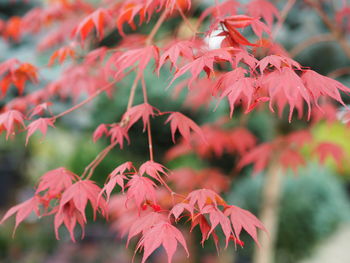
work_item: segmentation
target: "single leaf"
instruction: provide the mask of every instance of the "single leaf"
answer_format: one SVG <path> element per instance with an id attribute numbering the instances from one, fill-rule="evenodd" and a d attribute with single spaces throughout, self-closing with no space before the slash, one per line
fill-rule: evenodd
<path id="1" fill-rule="evenodd" d="M 98 199 L 101 189 L 93 181 L 89 180 L 82 180 L 75 183 L 68 188 L 63 192 L 62 197 L 60 201 L 59 210 L 64 209 L 65 205 L 71 201 L 77 211 L 79 211 L 85 223 L 86 222 L 85 209 L 89 200 L 94 212 L 95 217 L 98 209 L 99 209 L 102 215 L 106 215 L 107 209 L 106 201 L 102 198 Z"/>
<path id="2" fill-rule="evenodd" d="M 62 167 L 46 172 L 40 179 L 38 186 L 36 190 L 36 194 L 37 194 L 44 191 L 48 191 L 49 195 L 53 197 L 59 197 L 57 196 L 62 194 L 61 193 L 72 185 L 74 181 L 78 179 L 79 178 L 77 175 L 63 167 Z"/>
<path id="3" fill-rule="evenodd" d="M 40 204 L 39 200 L 37 196 L 35 196 L 31 198 L 18 205 L 14 206 L 7 211 L 1 220 L 0 223 L 1 224 L 14 214 L 16 214 L 16 221 L 14 230 L 13 235 L 14 235 L 17 228 L 19 224 L 33 212 L 35 212 L 39 217 L 39 204 Z"/>
<path id="4" fill-rule="evenodd" d="M 150 117 L 154 117 L 155 115 L 155 111 L 159 111 L 148 103 L 142 103 L 144 104 L 137 105 L 132 107 L 124 114 L 122 119 L 127 121 L 127 129 L 128 129 L 135 123 L 140 119 L 142 118 L 143 123 L 144 127 L 143 126 L 143 131 L 145 131 L 150 119 Z"/>
<path id="5" fill-rule="evenodd" d="M 21 128 L 19 127 L 25 128 L 24 119 L 23 120 L 24 117 L 22 113 L 16 110 L 10 110 L 4 112 L 0 114 L 0 135 L 5 129 L 6 133 L 6 139 L 8 139 L 10 135 L 16 134 L 15 133 L 16 126 L 17 127 Z"/>
<path id="6" fill-rule="evenodd" d="M 185 140 L 185 141 L 189 143 L 190 141 L 191 130 L 193 130 L 197 135 L 201 137 L 204 143 L 205 141 L 205 137 L 200 127 L 193 121 L 184 115 L 179 112 L 173 112 L 175 113 L 171 113 L 171 114 L 166 121 L 166 123 L 170 122 L 172 137 L 173 142 L 175 143 L 175 136 L 176 130 L 178 130 Z"/>
<path id="7" fill-rule="evenodd" d="M 142 263 L 144 263 L 149 256 L 159 247 L 162 245 L 167 253 L 168 259 L 168 263 L 171 263 L 174 254 L 177 248 L 177 243 L 181 244 L 189 257 L 189 253 L 187 247 L 186 242 L 181 232 L 174 226 L 167 222 L 160 222 L 151 228 L 147 231 L 145 233 L 142 237 L 137 246 L 137 250 L 143 248 L 144 252 L 142 260 Z"/>
<path id="8" fill-rule="evenodd" d="M 93 142 L 96 143 L 97 141 L 98 140 L 104 135 L 108 136 L 109 134 L 109 132 L 106 124 L 100 124 L 95 130 L 93 134 Z"/>
<path id="9" fill-rule="evenodd" d="M 248 211 L 240 208 L 236 206 L 230 206 L 224 209 L 224 215 L 229 216 L 232 224 L 235 236 L 239 239 L 240 234 L 243 228 L 252 238 L 259 245 L 258 239 L 257 236 L 257 229 L 260 229 L 266 232 L 266 230 L 262 223 L 251 213 Z"/>
<path id="10" fill-rule="evenodd" d="M 128 132 L 126 128 L 121 126 L 118 124 L 112 124 L 108 134 L 111 138 L 111 142 L 113 143 L 117 142 L 122 150 L 124 144 L 124 140 L 125 138 L 129 145 L 130 143 L 130 138 L 129 140 Z"/>
<path id="11" fill-rule="evenodd" d="M 139 209 L 142 205 L 145 201 L 149 200 L 153 202 L 151 203 L 157 204 L 156 199 L 155 184 L 153 181 L 146 177 L 140 176 L 136 174 L 135 174 L 127 184 L 126 186 L 128 189 L 127 194 L 127 198 L 128 200 L 133 199 Z"/>
<path id="12" fill-rule="evenodd" d="M 42 134 L 44 138 L 46 135 L 47 130 L 48 126 L 55 127 L 54 124 L 54 119 L 50 118 L 40 118 L 32 122 L 27 126 L 27 130 L 26 145 L 28 144 L 29 138 L 33 135 L 34 131 L 35 133 L 38 129 Z"/>
<path id="13" fill-rule="evenodd" d="M 140 166 L 139 171 L 139 173 L 142 177 L 145 173 L 146 174 L 155 179 L 160 182 L 161 174 L 167 176 L 168 176 L 168 173 L 165 171 L 166 167 L 156 162 L 152 161 L 147 161 Z"/>

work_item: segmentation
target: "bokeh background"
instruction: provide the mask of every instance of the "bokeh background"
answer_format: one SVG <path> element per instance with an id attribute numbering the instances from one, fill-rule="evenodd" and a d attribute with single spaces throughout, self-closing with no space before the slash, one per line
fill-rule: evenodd
<path id="1" fill-rule="evenodd" d="M 286 172 L 283 177 L 281 203 L 279 212 L 278 235 L 275 255 L 277 263 L 312 263 L 316 262 L 333 263 L 343 263 L 350 262 L 348 254 L 350 234 L 350 162 L 344 162 L 341 169 L 329 159 L 323 166 L 311 160 L 306 166 L 299 169 L 297 175 L 291 172 Z M 92 142 L 91 134 L 99 124 L 118 120 L 125 109 L 128 90 L 133 77 L 132 75 L 118 84 L 118 88 L 112 99 L 104 94 L 83 108 L 61 119 L 56 125 L 56 129 L 50 129 L 45 139 L 38 135 L 34 135 L 27 147 L 24 147 L 25 137 L 20 135 L 14 140 L 6 141 L 2 134 L 0 142 L 0 216 L 10 207 L 32 196 L 38 178 L 48 170 L 63 166 L 78 174 L 82 172 L 84 168 L 107 144 L 103 140 L 96 143 Z M 133 255 L 133 244 L 129 249 L 125 249 L 125 241 L 110 229 L 110 225 L 103 220 L 90 221 L 87 225 L 85 239 L 72 243 L 65 231 L 61 231 L 61 240 L 57 241 L 54 235 L 52 218 L 39 219 L 33 215 L 18 228 L 16 235 L 12 239 L 13 219 L 0 226 L 0 262 L 9 263 L 17 262 L 30 263 L 43 262 L 47 263 L 100 262 L 129 262 Z M 162 71 L 159 78 L 154 75 L 150 69 L 146 79 L 149 90 L 150 103 L 157 106 L 161 110 L 180 110 L 198 123 L 213 122 L 229 110 L 223 102 L 214 113 L 214 105 L 193 110 L 184 105 L 185 94 L 181 94 L 175 99 L 171 89 L 166 91 L 164 83 L 168 83 L 170 76 L 167 69 Z M 304 4 L 304 1 L 297 1 L 287 18 L 284 27 L 280 30 L 277 39 L 288 51 L 310 37 L 327 31 L 319 16 Z M 303 65 L 308 66 L 320 73 L 327 75 L 332 74 L 336 69 L 349 67 L 349 60 L 336 42 L 322 42 L 310 46 L 295 55 L 295 59 Z M 264 174 L 253 176 L 249 167 L 230 180 L 230 186 L 225 195 L 229 202 L 249 210 L 258 215 L 259 213 Z M 141 124 L 131 129 L 132 144 L 122 151 L 114 149 L 96 170 L 94 178 L 101 186 L 111 170 L 119 163 L 130 160 L 138 164 L 146 160 L 148 153 L 146 134 L 140 135 Z M 245 263 L 252 262 L 254 244 L 244 236 L 245 248 L 230 248 L 218 257 L 211 242 L 203 249 L 197 244 L 201 237 L 195 230 L 191 246 L 192 258 L 186 262 L 228 262 Z M 39 66 L 46 65 L 53 50 L 42 52 L 36 50 L 37 39 L 41 36 L 26 36 L 19 42 L 0 40 L 0 61 L 15 57 Z M 268 141 L 274 138 L 282 127 L 284 131 L 292 130 L 297 126 L 306 124 L 297 120 L 290 123 L 268 112 L 261 111 L 250 114 L 247 123 L 248 128 L 262 141 Z M 232 170 L 234 156 L 225 156 L 219 159 L 200 159 L 194 155 L 188 155 L 166 164 L 168 168 L 189 167 L 196 169 L 207 167 L 214 167 L 226 173 Z M 316 138 L 342 144 L 350 157 L 350 134 L 348 128 L 342 124 L 320 123 L 312 128 L 312 132 Z M 172 145 L 170 131 L 164 124 L 165 119 L 158 118 L 152 122 L 156 160 L 161 160 L 165 153 Z M 14 15 L 20 16 L 34 6 L 41 5 L 41 1 L 10 1 L 0 0 L 0 18 L 5 20 Z M 165 35 L 176 28 L 182 34 L 186 34 L 182 20 L 174 17 L 163 26 L 159 35 Z M 41 86 L 58 77 L 62 69 L 58 66 L 46 69 Z M 53 112 L 60 112 L 68 108 L 72 101 L 55 101 Z M 113 46 L 121 39 L 114 35 L 106 37 L 100 45 Z M 151 258 L 149 262 L 166 262 L 160 251 Z M 210 1 L 202 1 L 198 11 L 193 13 L 194 20 L 206 6 Z M 350 78 L 349 74 L 343 74 L 337 79 L 349 86 Z M 241 116 L 238 112 L 231 121 L 232 126 L 237 125 Z M 140 32 L 146 33 L 154 21 L 151 21 L 149 27 L 143 27 Z M 279 7 L 284 5 L 285 1 L 275 1 Z M 0 101 L 0 106 L 4 105 L 5 101 Z M 140 96 L 135 100 L 143 101 Z"/>

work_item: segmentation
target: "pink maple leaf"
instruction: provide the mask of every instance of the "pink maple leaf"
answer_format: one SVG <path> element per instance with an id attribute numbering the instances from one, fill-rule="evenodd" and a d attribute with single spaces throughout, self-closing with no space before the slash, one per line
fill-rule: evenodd
<path id="1" fill-rule="evenodd" d="M 260 229 L 266 231 L 265 227 L 263 225 L 253 214 L 246 210 L 240 208 L 232 205 L 225 208 L 224 213 L 227 216 L 229 216 L 232 224 L 235 236 L 239 239 L 240 234 L 243 228 L 252 238 L 259 245 L 258 239 L 257 236 L 257 229 Z"/>
<path id="2" fill-rule="evenodd" d="M 96 141 L 100 139 L 103 135 L 106 135 L 106 137 L 109 133 L 108 129 L 106 124 L 100 124 L 95 130 L 93 134 L 93 142 L 96 143 Z"/>
<path id="3" fill-rule="evenodd" d="M 75 180 L 80 179 L 77 175 L 63 167 L 62 167 L 46 172 L 40 179 L 38 186 L 36 190 L 36 194 L 37 194 L 44 191 L 48 191 L 48 195 L 52 198 L 52 197 L 56 197 L 72 185 Z"/>
<path id="4" fill-rule="evenodd" d="M 23 119 L 24 117 L 22 113 L 16 110 L 10 110 L 0 114 L 0 135 L 3 130 L 6 130 L 6 138 L 7 140 L 9 136 L 14 134 L 15 132 L 16 127 L 25 127 L 24 121 Z"/>
<path id="5" fill-rule="evenodd" d="M 128 121 L 127 122 L 127 129 L 128 129 L 135 123 L 140 119 L 142 118 L 143 124 L 144 126 L 143 131 L 145 131 L 150 119 L 150 117 L 154 117 L 155 115 L 155 111 L 159 111 L 148 103 L 144 103 L 139 105 L 134 106 L 131 108 L 124 114 L 123 119 Z"/>
<path id="6" fill-rule="evenodd" d="M 270 1 L 264 0 L 253 0 L 255 1 L 250 1 L 247 5 L 247 10 L 250 15 L 254 17 L 262 17 L 266 22 L 271 29 L 273 22 L 274 18 L 280 19 L 280 15 L 278 10 Z"/>
<path id="7" fill-rule="evenodd" d="M 343 149 L 341 146 L 331 142 L 323 142 L 318 144 L 314 151 L 314 154 L 318 156 L 321 163 L 325 163 L 328 157 L 332 157 L 336 162 L 338 167 L 342 167 L 342 161 L 344 158 L 345 154 Z"/>
<path id="8" fill-rule="evenodd" d="M 111 136 L 111 142 L 114 143 L 116 143 L 115 142 L 119 144 L 121 149 L 123 148 L 125 138 L 129 145 L 130 144 L 130 140 L 126 128 L 121 126 L 118 124 L 112 124 L 110 129 L 108 135 Z"/>
<path id="9" fill-rule="evenodd" d="M 205 143 L 205 137 L 200 127 L 192 120 L 181 113 L 179 112 L 174 112 L 167 118 L 166 123 L 170 122 L 172 137 L 173 142 L 175 143 L 175 134 L 176 130 L 178 130 L 185 140 L 185 141 L 189 143 L 190 141 L 191 130 L 193 130 L 197 135 L 201 137 L 201 138 Z"/>
<path id="10" fill-rule="evenodd" d="M 135 169 L 132 163 L 130 162 L 126 162 L 120 165 L 111 172 L 108 177 L 108 181 L 103 188 L 99 196 L 99 199 L 103 192 L 105 192 L 107 197 L 107 201 L 109 201 L 111 193 L 117 183 L 122 189 L 123 192 L 124 190 L 124 180 L 128 178 L 124 175 L 124 174 L 126 170 L 130 170 Z"/>
<path id="11" fill-rule="evenodd" d="M 168 173 L 165 171 L 166 167 L 156 162 L 152 161 L 147 161 L 141 165 L 139 169 L 139 173 L 141 176 L 145 174 L 146 174 L 155 179 L 158 181 L 160 180 L 160 174 L 162 174 L 168 176 Z"/>
<path id="12" fill-rule="evenodd" d="M 74 205 L 75 209 L 80 212 L 85 223 L 86 222 L 85 209 L 89 200 L 94 212 L 94 217 L 96 216 L 96 212 L 99 208 L 102 214 L 102 215 L 106 215 L 107 209 L 106 201 L 102 198 L 98 199 L 101 189 L 93 181 L 89 180 L 80 180 L 69 187 L 63 192 L 62 197 L 60 201 L 59 210 L 64 209 L 65 205 L 70 202 Z"/>
<path id="13" fill-rule="evenodd" d="M 161 68 L 167 60 L 170 60 L 172 66 L 174 66 L 177 70 L 177 64 L 176 66 L 177 61 L 180 56 L 184 57 L 188 59 L 192 59 L 193 57 L 193 53 L 192 49 L 193 45 L 193 42 L 189 41 L 178 41 L 176 42 L 171 44 L 163 53 L 159 60 L 159 63 L 157 71 L 159 76 L 160 67 Z"/>
<path id="14" fill-rule="evenodd" d="M 14 235 L 17 228 L 19 224 L 33 212 L 35 212 L 39 217 L 39 206 L 40 202 L 38 197 L 35 196 L 31 198 L 18 205 L 14 206 L 7 211 L 0 222 L 0 224 L 3 224 L 3 222 L 13 215 L 16 214 L 16 221 L 14 230 L 13 235 Z"/>
<path id="15" fill-rule="evenodd" d="M 94 27 L 101 41 L 104 35 L 104 27 L 107 22 L 111 18 L 109 13 L 106 9 L 100 8 L 99 8 L 89 15 L 80 23 L 79 24 L 75 30 L 76 35 L 80 34 L 81 39 L 84 43 L 84 41 L 89 33 L 91 32 Z"/>
<path id="16" fill-rule="evenodd" d="M 138 208 L 140 208 L 144 201 L 149 200 L 156 204 L 156 199 L 155 184 L 153 181 L 146 177 L 140 176 L 136 174 L 135 174 L 127 184 L 126 187 L 128 187 L 127 196 L 127 200 L 133 199 L 135 202 Z"/>
<path id="17" fill-rule="evenodd" d="M 211 205 L 206 205 L 201 211 L 202 214 L 208 214 L 211 225 L 211 228 L 208 234 L 212 233 L 217 226 L 220 225 L 223 232 L 225 236 L 226 242 L 226 246 L 227 248 L 232 232 L 233 232 L 230 221 L 226 215 L 220 210 L 215 206 Z"/>
<path id="18" fill-rule="evenodd" d="M 34 131 L 35 133 L 38 129 L 42 134 L 44 138 L 46 135 L 47 130 L 48 126 L 55 127 L 54 124 L 54 119 L 50 118 L 40 118 L 32 122 L 27 126 L 27 130 L 26 145 L 28 144 L 29 138 L 33 135 Z"/>
<path id="19" fill-rule="evenodd" d="M 159 247 L 162 245 L 167 253 L 168 259 L 168 263 L 171 263 L 174 254 L 177 248 L 177 243 L 181 244 L 189 257 L 189 253 L 187 247 L 186 242 L 181 232 L 174 226 L 167 222 L 160 222 L 145 232 L 137 246 L 137 250 L 143 248 L 144 252 L 142 260 L 142 263 L 144 263 L 149 256 Z"/>

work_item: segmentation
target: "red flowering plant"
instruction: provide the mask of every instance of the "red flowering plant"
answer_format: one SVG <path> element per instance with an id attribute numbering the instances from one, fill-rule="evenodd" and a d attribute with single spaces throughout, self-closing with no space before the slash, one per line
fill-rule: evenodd
<path id="1" fill-rule="evenodd" d="M 15 215 L 16 219 L 15 230 L 33 211 L 39 216 L 53 216 L 57 240 L 61 226 L 66 227 L 75 242 L 74 231 L 78 223 L 83 230 L 88 221 L 85 212 L 88 203 L 92 206 L 94 217 L 98 215 L 111 220 L 115 228 L 127 237 L 127 242 L 139 237 L 136 250 L 143 251 L 142 263 L 159 247 L 163 246 L 170 262 L 179 244 L 186 253 L 190 254 L 185 237 L 178 227 L 185 221 L 192 229 L 198 227 L 202 234 L 202 244 L 211 237 L 218 247 L 220 243 L 218 232 L 223 232 L 225 248 L 230 244 L 243 246 L 240 236 L 243 229 L 258 244 L 258 230 L 266 231 L 264 225 L 251 213 L 225 201 L 221 194 L 227 190 L 231 180 L 215 167 L 196 171 L 188 168 L 171 171 L 162 163 L 189 153 L 195 153 L 201 158 L 219 157 L 224 154 L 237 155 L 239 159 L 235 172 L 250 164 L 254 164 L 254 172 L 260 172 L 269 167 L 295 168 L 306 162 L 301 150 L 305 144 L 313 145 L 312 151 L 322 162 L 330 155 L 338 161 L 344 156 L 341 147 L 328 142 L 315 144 L 308 128 L 277 137 L 272 141 L 258 145 L 256 137 L 245 127 L 245 119 L 251 112 L 267 109 L 284 119 L 284 109 L 288 110 L 287 118 L 290 123 L 296 112 L 298 117 L 312 124 L 324 118 L 336 120 L 335 102 L 345 106 L 340 93 L 349 93 L 350 89 L 339 82 L 300 65 L 284 48 L 275 41 L 275 37 L 295 1 L 286 1 L 281 11 L 268 0 L 254 0 L 244 4 L 234 0 L 216 1 L 204 8 L 200 1 L 184 0 L 151 0 L 101 1 L 93 4 L 82 0 L 56 0 L 31 10 L 22 17 L 14 17 L 1 23 L 1 36 L 10 41 L 20 41 L 24 35 L 42 33 L 38 47 L 40 51 L 54 49 L 47 66 L 65 63 L 59 78 L 41 87 L 42 68 L 14 58 L 0 63 L 1 96 L 4 100 L 11 89 L 17 89 L 17 96 L 9 101 L 1 108 L 0 131 L 8 139 L 22 132 L 27 134 L 26 145 L 34 133 L 38 131 L 45 135 L 60 118 L 81 108 L 104 93 L 112 96 L 116 91 L 116 85 L 129 75 L 135 76 L 130 86 L 127 106 L 117 122 L 101 123 L 92 134 L 92 141 L 107 140 L 109 145 L 95 157 L 80 176 L 62 167 L 47 172 L 41 177 L 33 197 L 7 211 L 0 223 Z M 227 118 L 200 126 L 181 112 L 160 110 L 148 101 L 148 89 L 145 79 L 145 70 L 150 68 L 159 76 L 166 69 L 173 75 L 164 88 L 175 86 L 174 94 L 186 88 L 188 92 L 185 103 L 192 110 L 215 101 L 218 105 L 227 100 L 229 117 L 242 119 L 239 126 L 229 127 Z M 137 166 L 131 161 L 115 164 L 115 169 L 105 176 L 107 182 L 101 187 L 93 179 L 94 171 L 112 149 L 133 143 L 129 131 L 137 122 L 141 122 L 148 139 L 149 155 L 141 166 Z M 350 49 L 344 37 L 349 28 L 344 23 L 349 14 L 345 6 L 336 12 L 336 21 L 341 27 L 335 27 L 319 1 L 303 1 L 310 7 L 317 11 L 347 55 Z M 174 145 L 166 154 L 164 160 L 157 160 L 153 157 L 158 145 L 153 145 L 151 119 L 166 116 L 165 125 L 169 125 Z M 180 17 L 190 33 L 184 36 L 171 31 L 161 38 L 156 37 L 162 27 L 172 17 Z M 74 105 L 63 112 L 52 112 L 50 108 L 57 98 L 72 99 Z M 123 39 L 110 48 L 99 45 L 106 35 Z M 147 24 L 153 25 L 146 35 L 138 33 Z M 28 82 L 40 88 L 33 91 L 25 89 Z M 135 106 L 134 100 L 139 93 L 144 102 Z M 194 19 L 194 12 L 199 10 L 201 14 Z M 244 111 L 243 115 L 237 114 L 237 109 Z M 115 195 L 115 189 L 122 189 Z"/>

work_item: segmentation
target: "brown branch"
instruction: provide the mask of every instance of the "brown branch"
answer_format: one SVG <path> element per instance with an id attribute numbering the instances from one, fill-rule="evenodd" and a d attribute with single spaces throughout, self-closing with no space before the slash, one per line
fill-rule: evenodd
<path id="1" fill-rule="evenodd" d="M 292 58 L 295 57 L 303 51 L 309 47 L 315 44 L 323 42 L 330 42 L 334 41 L 334 38 L 332 34 L 328 33 L 327 34 L 323 34 L 310 37 L 310 38 L 305 41 L 301 43 L 300 43 L 290 50 L 289 53 Z"/>
<path id="2" fill-rule="evenodd" d="M 262 205 L 260 213 L 260 218 L 265 227 L 269 233 L 269 235 L 263 234 L 259 235 L 261 247 L 257 247 L 254 254 L 254 263 L 273 263 L 275 254 L 275 247 L 277 238 L 280 201 L 282 193 L 283 180 L 281 171 L 281 167 L 276 163 L 272 163 L 269 168 L 265 175 L 265 179 L 263 184 L 263 188 Z"/>
<path id="3" fill-rule="evenodd" d="M 52 117 L 53 120 L 55 120 L 65 115 L 66 115 L 79 108 L 91 101 L 103 92 L 111 88 L 111 86 L 115 84 L 117 81 L 118 80 L 114 80 L 114 81 L 108 84 L 100 89 L 99 88 L 96 92 L 89 96 L 89 97 L 78 104 L 67 110 L 59 114 Z"/>
<path id="4" fill-rule="evenodd" d="M 152 42 L 155 36 L 162 24 L 165 20 L 168 14 L 168 10 L 165 9 L 156 23 L 149 35 L 147 39 L 146 40 L 146 45 L 150 45 Z"/>
<path id="5" fill-rule="evenodd" d="M 275 39 L 275 38 L 282 27 L 283 24 L 289 13 L 294 5 L 296 1 L 297 0 L 288 0 L 288 1 L 281 12 L 281 15 L 279 20 L 277 24 L 272 33 L 272 38 Z"/>
<path id="6" fill-rule="evenodd" d="M 327 76 L 334 79 L 344 75 L 350 75 L 350 67 L 342 67 L 344 68 L 340 68 L 333 71 L 327 74 Z"/>
<path id="7" fill-rule="evenodd" d="M 151 130 L 151 126 L 150 119 L 149 119 L 147 124 L 147 128 L 148 142 L 149 148 L 150 160 L 153 161 L 154 161 L 153 147 L 153 143 Z M 148 103 L 148 99 L 146 86 L 144 78 L 142 78 L 142 86 L 144 101 L 144 103 Z"/>
<path id="8" fill-rule="evenodd" d="M 350 58 L 350 46 L 345 37 L 345 36 L 338 26 L 336 26 L 336 22 L 331 20 L 330 18 L 322 8 L 319 2 L 314 0 L 308 0 L 309 5 L 318 13 L 322 20 L 325 25 L 326 25 L 333 36 L 343 50 L 347 57 Z"/>

